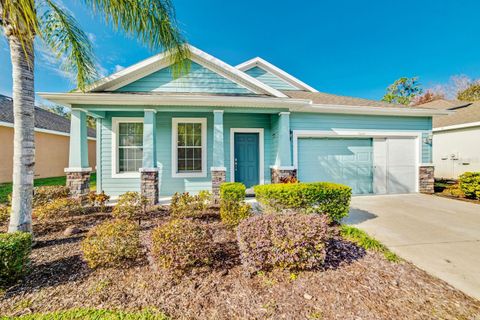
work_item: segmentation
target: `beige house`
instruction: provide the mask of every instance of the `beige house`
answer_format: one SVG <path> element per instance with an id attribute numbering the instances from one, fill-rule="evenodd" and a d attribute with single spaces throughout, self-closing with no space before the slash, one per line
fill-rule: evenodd
<path id="1" fill-rule="evenodd" d="M 456 179 L 460 175 L 465 172 L 471 171 L 480 172 L 480 101 L 476 102 L 452 101 L 440 99 L 421 105 L 421 107 L 440 110 L 448 110 L 454 112 L 446 116 L 435 116 L 433 119 L 433 162 L 435 166 L 435 178 L 441 178 Z"/>
<path id="2" fill-rule="evenodd" d="M 35 107 L 35 178 L 53 177 L 65 175 L 64 169 L 68 167 L 70 131 L 70 120 L 45 110 Z M 13 137 L 14 133 L 13 126 L 13 110 L 12 99 L 6 96 L 0 95 L 0 183 L 12 181 L 13 159 Z M 96 151 L 95 130 L 89 128 L 88 133 L 89 165 L 94 169 L 96 164 Z"/>

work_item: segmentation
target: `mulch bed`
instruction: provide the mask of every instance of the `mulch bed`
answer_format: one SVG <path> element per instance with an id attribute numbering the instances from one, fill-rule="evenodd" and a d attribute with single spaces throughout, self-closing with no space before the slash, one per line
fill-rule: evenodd
<path id="1" fill-rule="evenodd" d="M 202 220 L 213 228 L 215 242 L 219 249 L 214 266 L 178 278 L 162 270 L 157 270 L 147 258 L 120 269 L 89 269 L 83 260 L 79 247 L 85 232 L 68 237 L 63 235 L 63 229 L 73 224 L 85 231 L 100 221 L 109 218 L 109 214 L 93 213 L 82 217 L 46 224 L 35 224 L 37 244 L 32 253 L 32 271 L 23 282 L 6 290 L 0 300 L 0 315 L 16 315 L 84 307 L 137 310 L 147 307 L 158 308 L 175 319 L 476 319 L 480 318 L 480 302 L 465 295 L 444 282 L 429 275 L 407 262 L 390 263 L 381 255 L 365 251 L 353 244 L 336 237 L 329 242 L 325 264 L 321 270 L 293 275 L 287 272 L 276 271 L 249 277 L 242 270 L 234 232 L 227 229 L 215 218 Z M 150 230 L 167 219 L 165 211 L 157 211 L 149 219 L 142 222 L 142 239 L 147 255 Z"/>
<path id="2" fill-rule="evenodd" d="M 480 200 L 464 198 L 465 197 L 458 197 L 446 194 L 439 192 L 433 194 L 436 196 L 437 196 L 450 199 L 462 201 L 471 203 L 478 204 L 480 205 Z"/>

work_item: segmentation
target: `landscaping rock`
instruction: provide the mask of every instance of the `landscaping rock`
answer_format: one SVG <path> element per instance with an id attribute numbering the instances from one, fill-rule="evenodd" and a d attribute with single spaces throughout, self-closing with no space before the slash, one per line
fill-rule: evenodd
<path id="1" fill-rule="evenodd" d="M 70 236 L 81 233 L 82 231 L 78 228 L 75 226 L 70 226 L 66 228 L 63 233 L 64 236 Z"/>

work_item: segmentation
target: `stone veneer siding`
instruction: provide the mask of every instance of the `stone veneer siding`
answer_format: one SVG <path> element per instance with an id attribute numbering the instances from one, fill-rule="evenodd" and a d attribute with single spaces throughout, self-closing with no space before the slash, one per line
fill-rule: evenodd
<path id="1" fill-rule="evenodd" d="M 434 167 L 432 166 L 421 166 L 419 169 L 419 192 L 423 193 L 432 194 L 434 193 Z"/>
<path id="2" fill-rule="evenodd" d="M 87 195 L 90 191 L 90 175 L 91 171 L 74 171 L 70 172 L 66 171 L 66 185 L 70 191 L 70 196 L 74 198 L 81 198 Z"/>
<path id="3" fill-rule="evenodd" d="M 149 205 L 154 205 L 158 204 L 159 196 L 159 174 L 158 170 L 141 170 L 141 195 L 147 198 Z"/>
<path id="4" fill-rule="evenodd" d="M 284 182 L 283 179 L 286 179 L 297 178 L 297 170 L 295 169 L 289 169 L 275 168 L 271 168 L 271 182 L 274 183 L 280 183 Z"/>
<path id="5" fill-rule="evenodd" d="M 226 182 L 226 170 L 213 170 L 211 171 L 212 179 L 212 188 L 213 200 L 214 204 L 219 204 L 220 200 L 220 185 L 225 182 Z"/>

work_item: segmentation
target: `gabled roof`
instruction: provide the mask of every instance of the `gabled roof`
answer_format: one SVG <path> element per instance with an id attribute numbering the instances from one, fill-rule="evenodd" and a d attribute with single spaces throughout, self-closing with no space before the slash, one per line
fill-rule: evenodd
<path id="1" fill-rule="evenodd" d="M 35 128 L 69 134 L 70 132 L 70 120 L 61 116 L 48 111 L 38 107 L 35 107 Z M 2 95 L 0 95 L 0 122 L 8 123 L 13 125 L 14 121 L 13 107 L 13 103 L 12 98 Z M 95 137 L 95 130 L 91 128 L 88 128 L 88 137 Z"/>
<path id="2" fill-rule="evenodd" d="M 441 116 L 435 116 L 433 119 L 433 125 L 434 131 L 439 131 L 457 129 L 471 127 L 480 127 L 480 101 L 472 102 L 440 99 L 420 105 L 420 107 L 439 110 L 446 110 L 451 112 L 451 115 Z"/>
<path id="3" fill-rule="evenodd" d="M 317 92 L 317 90 L 298 79 L 288 73 L 265 60 L 259 57 L 257 57 L 242 63 L 236 66 L 237 69 L 244 72 L 256 67 L 258 67 L 268 72 L 269 72 L 300 90 L 305 90 L 311 92 Z"/>
<path id="4" fill-rule="evenodd" d="M 288 96 L 292 98 L 299 99 L 309 99 L 315 104 L 342 105 L 350 106 L 367 107 L 380 107 L 395 108 L 399 108 L 410 109 L 402 105 L 388 103 L 381 101 L 370 100 L 361 98 L 357 98 L 337 95 L 320 92 L 293 91 L 292 91 L 282 91 Z"/>
<path id="5" fill-rule="evenodd" d="M 244 87 L 257 94 L 263 94 L 281 98 L 286 97 L 283 93 L 269 86 L 222 61 L 214 57 L 191 45 L 187 45 L 190 51 L 190 59 L 194 62 Z M 172 63 L 168 52 L 164 52 L 151 57 L 131 66 L 100 80 L 96 82 L 88 88 L 88 92 L 112 92 L 137 80 L 164 68 L 169 67 Z"/>
<path id="6" fill-rule="evenodd" d="M 419 105 L 420 107 L 425 108 L 439 110 L 451 110 L 462 107 L 467 106 L 471 104 L 471 102 L 470 102 L 455 100 L 438 99 Z"/>

